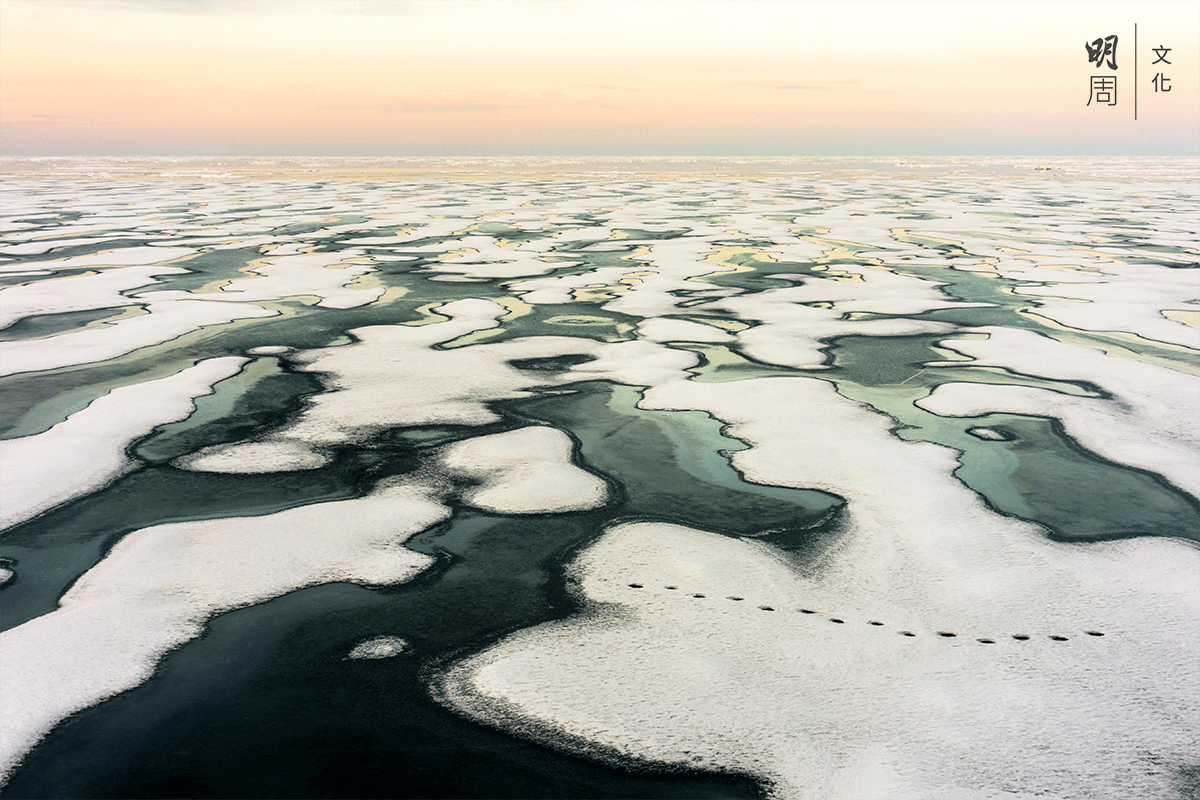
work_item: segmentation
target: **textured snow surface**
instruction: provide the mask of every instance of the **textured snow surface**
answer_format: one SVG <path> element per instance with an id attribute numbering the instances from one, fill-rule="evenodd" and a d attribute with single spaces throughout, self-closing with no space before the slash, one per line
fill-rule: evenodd
<path id="1" fill-rule="evenodd" d="M 1165 536 L 1063 545 L 1046 529 L 995 513 L 1001 493 L 1032 498 L 1031 475 L 1045 462 L 1130 484 L 1111 496 L 1156 501 L 1141 470 L 1200 499 L 1200 285 L 1195 160 L 1052 160 L 1049 180 L 1028 160 L 883 160 L 899 179 L 836 159 L 750 179 L 685 176 L 657 179 L 614 161 L 601 178 L 560 174 L 552 179 L 222 181 L 209 169 L 185 181 L 63 179 L 61 163 L 34 165 L 56 179 L 0 181 L 0 390 L 0 531 L 18 525 L 0 558 L 4 599 L 60 606 L 0 634 L 0 783 L 34 744 L 69 715 L 149 680 L 163 655 L 203 634 L 212 616 L 326 582 L 395 587 L 423 573 L 434 562 L 404 543 L 457 515 L 504 521 L 515 559 L 548 529 L 587 531 L 561 547 L 570 564 L 542 563 L 579 603 L 572 613 L 544 582 L 528 591 L 568 617 L 510 633 L 480 652 L 436 652 L 401 623 L 360 633 L 333 656 L 331 669 L 373 670 L 416 663 L 441 702 L 483 724 L 590 759 L 729 771 L 760 778 L 779 798 L 1176 798 L 1200 751 L 1200 548 Z M 625 499 L 672 487 L 674 467 L 722 489 L 779 498 L 751 484 L 825 490 L 848 501 L 821 531 L 745 537 L 622 516 Z M 579 408 L 614 392 L 601 416 L 648 431 L 664 485 L 623 486 L 592 470 L 639 456 L 628 430 L 595 437 Z M 107 551 L 83 576 L 53 577 L 41 564 L 104 538 Z M 126 487 L 152 492 L 159 476 L 186 491 L 177 504 L 143 500 L 134 525 L 122 515 Z M 1027 505 L 1049 527 L 1080 499 L 1044 492 Z M 261 495 L 262 517 L 210 494 L 231 481 Z M 296 507 L 295 487 L 319 485 L 351 498 Z M 76 168 L 143 175 L 146 162 L 93 159 Z M 492 611 L 470 598 L 446 612 L 487 626 Z M 105 517 L 96 531 L 77 531 L 76 509 Z M 1094 498 L 1106 490 L 1069 474 L 1062 483 Z M 1041 421 L 963 420 L 995 413 L 1045 417 Z M 482 576 L 496 566 L 454 562 Z M 713 162 L 727 172 L 754 160 Z"/>
<path id="2" fill-rule="evenodd" d="M 648 406 L 704 409 L 732 423 L 732 434 L 755 445 L 733 459 L 754 480 L 791 485 L 820 485 L 849 498 L 847 529 L 819 558 L 820 569 L 799 571 L 763 544 L 665 524 L 619 525 L 575 560 L 567 581 L 585 607 L 576 617 L 522 631 L 452 667 L 434 683 L 441 700 L 479 720 L 569 751 L 610 758 L 727 770 L 764 778 L 779 797 L 1121 797 L 1170 795 L 1174 769 L 1188 764 L 1200 742 L 1200 685 L 1192 665 L 1200 655 L 1200 626 L 1191 610 L 1200 602 L 1200 551 L 1174 541 L 1140 540 L 1072 547 L 1049 542 L 1032 526 L 995 516 L 948 474 L 954 456 L 941 448 L 901 442 L 887 435 L 887 422 L 812 380 L 767 379 L 723 384 L 683 384 L 649 393 Z M 853 421 L 853 441 L 838 433 Z"/>
<path id="3" fill-rule="evenodd" d="M 408 648 L 408 643 L 401 637 L 385 635 L 371 638 L 360 643 L 351 650 L 347 658 L 353 660 L 376 660 L 390 658 L 400 655 Z"/>
<path id="4" fill-rule="evenodd" d="M 542 513 L 592 508 L 604 504 L 608 488 L 603 480 L 571 464 L 572 442 L 564 433 L 553 428 L 534 426 L 494 435 L 474 438 L 448 445 L 442 449 L 438 462 L 450 474 L 474 484 L 462 494 L 462 502 L 481 510 L 502 513 Z"/>
<path id="5" fill-rule="evenodd" d="M 0 634 L 0 692 L 6 699 L 0 711 L 0 772 L 7 773 L 33 744 L 65 716 L 148 680 L 163 654 L 202 633 L 208 617 L 312 585 L 334 581 L 381 585 L 403 582 L 423 571 L 434 559 L 402 547 L 406 538 L 449 516 L 449 510 L 434 499 L 426 488 L 401 484 L 382 488 L 365 498 L 300 507 L 266 516 L 171 524 L 142 529 L 126 536 L 61 598 L 59 609 Z"/>
<path id="6" fill-rule="evenodd" d="M 194 409 L 194 398 L 210 393 L 215 383 L 237 373 L 249 359 L 228 357 L 211 359 L 169 377 L 115 389 L 42 434 L 0 441 L 0 530 L 16 525 L 68 500 L 91 493 L 137 465 L 125 452 L 130 444 L 162 424 L 186 418 Z"/>
<path id="7" fill-rule="evenodd" d="M 1079 397 L 1029 387 L 952 383 L 939 386 L 917 405 L 942 416 L 976 416 L 996 411 L 1059 418 L 1072 438 L 1106 458 L 1160 474 L 1199 500 L 1200 496 L 1200 376 L 1124 358 L 1110 357 L 1096 349 L 1066 344 L 1032 332 L 986 326 L 987 339 L 947 341 L 944 346 L 974 358 L 979 365 L 1003 366 L 1024 374 L 1093 383 L 1111 395 L 1110 399 Z"/>
<path id="8" fill-rule="evenodd" d="M 531 427 L 450 444 L 436 451 L 430 467 L 407 478 L 388 481 L 364 498 L 303 506 L 269 515 L 161 525 L 130 532 L 64 595 L 57 610 L 0 634 L 0 693 L 7 699 L 0 709 L 0 774 L 7 774 L 32 745 L 65 716 L 147 681 L 163 654 L 200 634 L 212 615 L 276 597 L 306 586 L 337 581 L 384 586 L 407 581 L 435 562 L 433 558 L 403 547 L 404 540 L 451 515 L 445 496 L 461 484 L 462 501 L 486 511 L 506 513 L 547 513 L 584 510 L 606 502 L 607 484 L 571 464 L 572 442 L 563 432 L 545 427 Z M 351 658 L 382 658 L 380 647 L 372 646 Z"/>

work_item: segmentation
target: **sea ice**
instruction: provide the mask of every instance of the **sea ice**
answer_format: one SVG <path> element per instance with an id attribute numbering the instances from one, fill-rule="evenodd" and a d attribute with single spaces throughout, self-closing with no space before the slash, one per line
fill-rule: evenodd
<path id="1" fill-rule="evenodd" d="M 0 530 L 6 529 L 73 498 L 95 491 L 136 466 L 126 453 L 127 446 L 160 425 L 188 417 L 194 409 L 194 398 L 211 393 L 213 384 L 237 373 L 248 360 L 234 356 L 207 360 L 171 376 L 115 389 L 46 431 L 36 435 L 0 441 L 0 471 L 5 478 L 0 484 Z"/>
<path id="2" fill-rule="evenodd" d="M 963 383 L 944 383 L 916 405 L 941 416 L 977 416 L 995 412 L 1036 415 L 1060 419 L 1068 434 L 1089 449 L 1113 461 L 1163 475 L 1175 485 L 1200 500 L 1200 437 L 1195 422 L 1200 416 L 1200 380 L 1198 376 L 1127 358 L 1110 356 L 1097 349 L 1068 344 L 1030 331 L 988 327 L 978 329 L 990 335 L 985 340 L 946 340 L 942 346 L 974 358 L 977 365 L 1001 366 L 1031 375 L 1055 379 L 1081 381 L 1098 385 L 1112 395 L 1111 399 L 1072 396 L 1030 387 Z"/>
<path id="3" fill-rule="evenodd" d="M 628 524 L 615 527 L 571 564 L 566 585 L 584 606 L 578 615 L 518 632 L 448 668 L 433 684 L 436 695 L 461 713 L 552 747 L 607 760 L 723 770 L 760 777 L 778 797 L 971 797 L 1051 795 L 1064 798 L 1166 796 L 1200 744 L 1200 683 L 1192 666 L 1200 653 L 1200 625 L 1191 611 L 1200 600 L 1200 551 L 1173 540 L 1133 540 L 1073 547 L 1049 541 L 1034 526 L 997 516 L 951 476 L 956 460 L 948 449 L 892 438 L 888 420 L 836 395 L 827 384 L 807 379 L 768 378 L 724 383 L 678 382 L 646 392 L 645 407 L 705 410 L 730 424 L 729 434 L 752 445 L 731 458 L 751 480 L 780 485 L 820 487 L 849 499 L 841 535 L 800 565 L 764 544 L 666 524 Z"/>
<path id="4" fill-rule="evenodd" d="M 371 638 L 360 643 L 352 649 L 346 658 L 350 660 L 376 660 L 390 658 L 400 655 L 408 648 L 408 644 L 402 637 L 385 635 Z"/>
<path id="5" fill-rule="evenodd" d="M 0 692 L 6 699 L 0 710 L 0 778 L 7 774 L 34 743 L 65 716 L 146 681 L 163 654 L 200 634 L 210 616 L 314 585 L 338 580 L 376 586 L 408 581 L 435 561 L 402 545 L 411 536 L 450 516 L 447 499 L 457 492 L 466 504 L 497 513 L 549 513 L 583 510 L 601 505 L 608 499 L 606 482 L 571 464 L 572 442 L 561 430 L 534 426 L 453 443 L 434 451 L 423 470 L 384 482 L 364 498 L 308 505 L 258 517 L 238 517 L 161 525 L 130 532 L 61 598 L 58 609 L 0 634 Z M 382 646 L 371 645 L 356 658 L 379 658 Z"/>
<path id="6" fill-rule="evenodd" d="M 125 291 L 156 282 L 154 276 L 185 273 L 189 271 L 178 267 L 150 266 L 111 269 L 98 273 L 28 283 L 0 289 L 0 328 L 7 327 L 28 316 L 134 305 L 140 302 L 125 295 Z"/>
<path id="7" fill-rule="evenodd" d="M 531 426 L 504 433 L 468 439 L 443 447 L 437 463 L 454 478 L 467 481 L 469 487 L 463 491 L 461 502 L 484 511 L 507 514 L 540 513 L 585 510 L 603 505 L 609 492 L 605 481 L 571 464 L 573 443 L 567 435 L 557 429 L 541 426 Z"/>
<path id="8" fill-rule="evenodd" d="M 208 619 L 215 614 L 263 601 L 308 586 L 336 580 L 377 586 L 408 581 L 434 561 L 402 546 L 408 537 L 449 516 L 449 509 L 430 497 L 427 488 L 397 482 L 358 499 L 304 506 L 261 517 L 221 519 L 161 525 L 129 533 L 61 598 L 58 609 L 0 634 L 0 724 L 0 779 L 5 776 L 43 735 L 67 715 L 145 682 L 165 653 L 201 634 Z"/>
<path id="9" fill-rule="evenodd" d="M 607 344 L 580 337 L 540 336 L 440 350 L 432 348 L 474 332 L 494 328 L 509 309 L 490 301 L 466 298 L 435 309 L 449 320 L 418 326 L 392 325 L 354 329 L 355 344 L 301 352 L 290 357 L 299 369 L 320 374 L 332 391 L 313 396 L 304 411 L 292 422 L 256 441 L 215 446 L 179 461 L 179 465 L 194 470 L 243 472 L 269 469 L 272 459 L 279 459 L 280 468 L 293 469 L 319 466 L 327 461 L 324 448 L 360 441 L 387 428 L 420 425 L 484 425 L 500 419 L 488 406 L 490 401 L 528 397 L 531 389 L 573 381 L 606 379 L 634 385 L 650 385 L 682 379 L 699 360 L 694 354 L 639 340 Z M 585 354 L 594 358 L 559 374 L 522 371 L 506 363 L 517 359 Z"/>
<path id="10" fill-rule="evenodd" d="M 53 369 L 108 360 L 137 350 L 166 342 L 206 326 L 218 325 L 236 320 L 276 316 L 279 312 L 255 306 L 197 300 L 172 300 L 146 305 L 147 314 L 126 318 L 99 329 L 77 331 L 47 338 L 0 342 L 0 376 Z"/>

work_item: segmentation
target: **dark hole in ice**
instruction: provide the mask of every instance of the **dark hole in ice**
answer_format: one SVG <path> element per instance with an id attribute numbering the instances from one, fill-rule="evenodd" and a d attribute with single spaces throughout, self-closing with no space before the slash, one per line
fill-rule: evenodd
<path id="1" fill-rule="evenodd" d="M 917 634 L 913 632 L 909 631 L 901 631 L 900 634 L 906 637 L 915 637 Z"/>
<path id="2" fill-rule="evenodd" d="M 988 638 L 979 638 L 977 641 L 981 643 L 988 644 L 994 644 L 995 640 Z"/>
<path id="3" fill-rule="evenodd" d="M 1051 635 L 1049 638 L 1054 641 L 1068 641 L 1068 637 L 1057 635 Z"/>
<path id="4" fill-rule="evenodd" d="M 951 632 L 939 631 L 938 634 L 939 636 L 947 638 L 951 638 L 956 637 L 957 634 Z"/>
<path id="5" fill-rule="evenodd" d="M 692 595 L 695 598 L 704 598 L 707 596 L 701 593 L 696 593 Z"/>
<path id="6" fill-rule="evenodd" d="M 836 618 L 830 618 L 831 622 L 840 624 L 844 624 L 844 620 Z"/>
<path id="7" fill-rule="evenodd" d="M 773 607 L 764 605 L 763 606 L 759 606 L 759 609 L 765 611 L 772 611 L 776 610 Z"/>
<path id="8" fill-rule="evenodd" d="M 631 583 L 628 587 L 635 588 L 643 588 L 642 584 L 635 583 Z"/>
<path id="9" fill-rule="evenodd" d="M 677 586 L 673 585 L 669 585 L 665 587 L 665 588 L 669 590 L 677 590 L 678 588 Z"/>
<path id="10" fill-rule="evenodd" d="M 800 613 L 807 614 L 815 614 L 816 612 L 812 610 L 808 609 L 799 609 Z"/>
<path id="11" fill-rule="evenodd" d="M 878 621 L 873 620 L 868 622 L 869 625 L 876 626 L 883 626 L 885 623 Z"/>
<path id="12" fill-rule="evenodd" d="M 744 598 L 740 596 L 729 596 L 726 598 L 732 600 L 736 601 L 740 601 L 744 600 Z"/>
<path id="13" fill-rule="evenodd" d="M 1031 638 L 1027 635 L 1023 634 L 1016 634 L 1011 637 L 1016 640 L 1023 641 L 1029 640 Z"/>
<path id="14" fill-rule="evenodd" d="M 1101 637 L 1105 635 L 1103 632 L 1095 631 L 1086 631 L 1087 635 L 1098 637 Z"/>

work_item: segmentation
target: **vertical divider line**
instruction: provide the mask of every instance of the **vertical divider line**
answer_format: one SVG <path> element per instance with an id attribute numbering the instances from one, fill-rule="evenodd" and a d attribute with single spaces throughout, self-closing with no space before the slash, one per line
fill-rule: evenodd
<path id="1" fill-rule="evenodd" d="M 1137 100 L 1138 82 L 1137 78 L 1138 62 L 1137 31 L 1137 22 L 1134 25 L 1134 64 L 1135 68 L 1134 73 L 1134 77 L 1135 81 L 1134 86 L 1134 120 L 1137 121 Z"/>

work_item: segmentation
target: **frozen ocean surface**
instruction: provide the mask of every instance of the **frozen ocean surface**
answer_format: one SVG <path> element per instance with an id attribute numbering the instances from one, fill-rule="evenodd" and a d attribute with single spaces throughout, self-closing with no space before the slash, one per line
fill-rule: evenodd
<path id="1" fill-rule="evenodd" d="M 995 158 L 880 159 L 0 159 L 0 795 L 7 797 L 359 797 L 1188 798 L 1200 791 L 1200 272 L 1200 159 Z"/>

